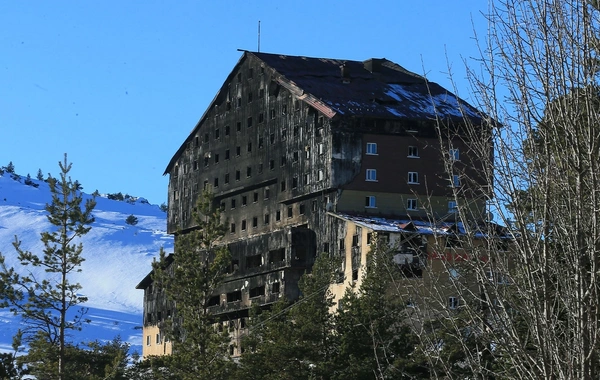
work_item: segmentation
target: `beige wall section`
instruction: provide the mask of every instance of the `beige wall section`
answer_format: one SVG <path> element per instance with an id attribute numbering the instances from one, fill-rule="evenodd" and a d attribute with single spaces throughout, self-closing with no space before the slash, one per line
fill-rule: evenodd
<path id="1" fill-rule="evenodd" d="M 171 355 L 171 342 L 166 342 L 157 325 L 153 325 L 151 326 L 145 326 L 143 329 L 143 357 L 145 358 L 149 356 L 158 355 Z"/>
<path id="2" fill-rule="evenodd" d="M 454 219 L 454 213 L 449 210 L 449 202 L 455 199 L 443 196 L 429 196 L 412 194 L 384 193 L 349 190 L 344 190 L 338 200 L 337 207 L 337 212 L 349 212 L 381 216 L 400 215 L 424 219 L 429 216 L 433 216 L 437 219 L 441 218 L 450 219 Z M 469 214 L 484 216 L 485 210 L 485 203 L 472 201 L 466 204 L 464 200 L 459 200 L 459 207 L 470 207 Z M 367 196 L 376 196 L 376 208 L 365 207 L 365 201 Z M 417 199 L 417 210 L 407 210 L 408 199 Z"/>

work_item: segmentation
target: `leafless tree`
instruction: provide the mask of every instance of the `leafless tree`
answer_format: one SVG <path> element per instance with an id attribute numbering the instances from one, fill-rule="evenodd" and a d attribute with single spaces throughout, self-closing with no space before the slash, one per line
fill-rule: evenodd
<path id="1" fill-rule="evenodd" d="M 600 196 L 596 194 L 600 186 L 600 93 L 597 52 L 600 20 L 596 1 L 574 0 L 491 0 L 486 14 L 489 24 L 487 37 L 480 37 L 481 59 L 468 62 L 473 104 L 485 114 L 483 125 L 450 126 L 440 117 L 439 126 L 440 141 L 445 149 L 452 149 L 453 140 L 467 141 L 473 162 L 456 163 L 449 156 L 446 167 L 449 176 L 460 175 L 460 186 L 453 187 L 453 195 L 458 205 L 456 246 L 446 246 L 453 233 L 439 234 L 435 251 L 450 253 L 443 261 L 445 271 L 431 274 L 427 285 L 420 284 L 423 297 L 419 334 L 425 354 L 438 377 L 482 378 L 565 379 L 594 379 L 600 377 L 599 339 L 600 335 Z M 470 178 L 461 167 L 479 165 L 478 178 Z M 479 200 L 484 199 L 486 208 L 494 217 L 495 223 L 486 222 Z M 456 310 L 449 310 L 448 295 L 454 295 L 461 300 Z M 443 356 L 443 348 L 451 343 L 455 361 Z M 430 328 L 437 315 L 438 328 Z M 481 189 L 482 182 L 494 187 Z"/>

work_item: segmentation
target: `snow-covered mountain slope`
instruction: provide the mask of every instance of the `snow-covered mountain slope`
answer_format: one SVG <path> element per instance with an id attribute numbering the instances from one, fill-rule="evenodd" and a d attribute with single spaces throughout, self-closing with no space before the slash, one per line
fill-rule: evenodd
<path id="1" fill-rule="evenodd" d="M 85 306 L 90 308 L 88 315 L 92 322 L 70 338 L 74 342 L 94 340 L 109 340 L 119 335 L 141 353 L 142 292 L 134 288 L 151 269 L 151 262 L 163 246 L 168 253 L 173 251 L 173 238 L 166 234 L 166 214 L 156 205 L 150 205 L 141 198 L 131 202 L 112 200 L 99 196 L 93 213 L 95 221 L 90 232 L 81 239 L 84 246 L 82 272 L 73 275 L 70 279 L 83 285 L 82 294 L 89 298 Z M 40 237 L 41 232 L 52 229 L 46 218 L 45 204 L 52 201 L 47 182 L 32 180 L 38 187 L 24 185 L 25 177 L 17 177 L 6 172 L 0 178 L 0 251 L 6 258 L 7 265 L 19 268 L 13 243 L 16 235 L 21 242 L 21 248 L 41 254 L 43 249 Z M 0 309 L 0 350 L 9 350 L 12 336 L 19 326 L 20 319 L 11 315 L 6 309 Z M 129 215 L 135 215 L 139 222 L 135 225 L 126 224 L 126 220 Z M 42 269 L 36 269 L 36 275 L 45 275 Z M 24 273 L 32 268 L 21 267 L 20 272 Z M 91 195 L 84 194 L 85 200 Z"/>

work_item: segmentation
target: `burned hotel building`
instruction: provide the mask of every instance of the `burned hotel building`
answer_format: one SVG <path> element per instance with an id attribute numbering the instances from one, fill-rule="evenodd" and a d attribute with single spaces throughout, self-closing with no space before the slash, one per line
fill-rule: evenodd
<path id="1" fill-rule="evenodd" d="M 223 240 L 232 254 L 232 270 L 216 294 L 210 309 L 217 319 L 231 328 L 233 355 L 240 353 L 239 340 L 252 304 L 267 307 L 283 295 L 291 301 L 299 297 L 298 280 L 311 266 L 319 253 L 341 256 L 340 286 L 359 280 L 365 252 L 360 250 L 367 236 L 356 232 L 354 216 L 411 220 L 452 219 L 457 203 L 452 191 L 459 185 L 470 207 L 485 210 L 485 205 L 478 197 L 476 189 L 485 188 L 484 179 L 472 181 L 483 169 L 470 150 L 468 142 L 460 132 L 462 123 L 484 124 L 476 110 L 440 86 L 386 59 L 359 61 L 303 57 L 245 51 L 193 130 L 174 154 L 165 171 L 169 175 L 168 206 L 168 233 L 183 234 L 194 229 L 193 209 L 203 189 L 209 186 L 214 195 L 215 207 L 220 207 L 227 232 Z M 150 273 L 137 287 L 144 290 L 144 356 L 169 353 L 171 347 L 161 337 L 159 324 L 173 312 L 159 292 L 153 291 Z M 455 162 L 451 174 L 447 169 L 447 157 Z M 471 178 L 470 183 L 460 183 L 464 176 Z"/>

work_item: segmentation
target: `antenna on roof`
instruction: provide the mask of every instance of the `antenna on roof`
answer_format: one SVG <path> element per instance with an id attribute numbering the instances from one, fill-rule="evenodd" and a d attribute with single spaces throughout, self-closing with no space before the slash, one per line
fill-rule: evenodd
<path id="1" fill-rule="evenodd" d="M 257 52 L 260 52 L 260 19 L 258 22 L 258 47 Z"/>

